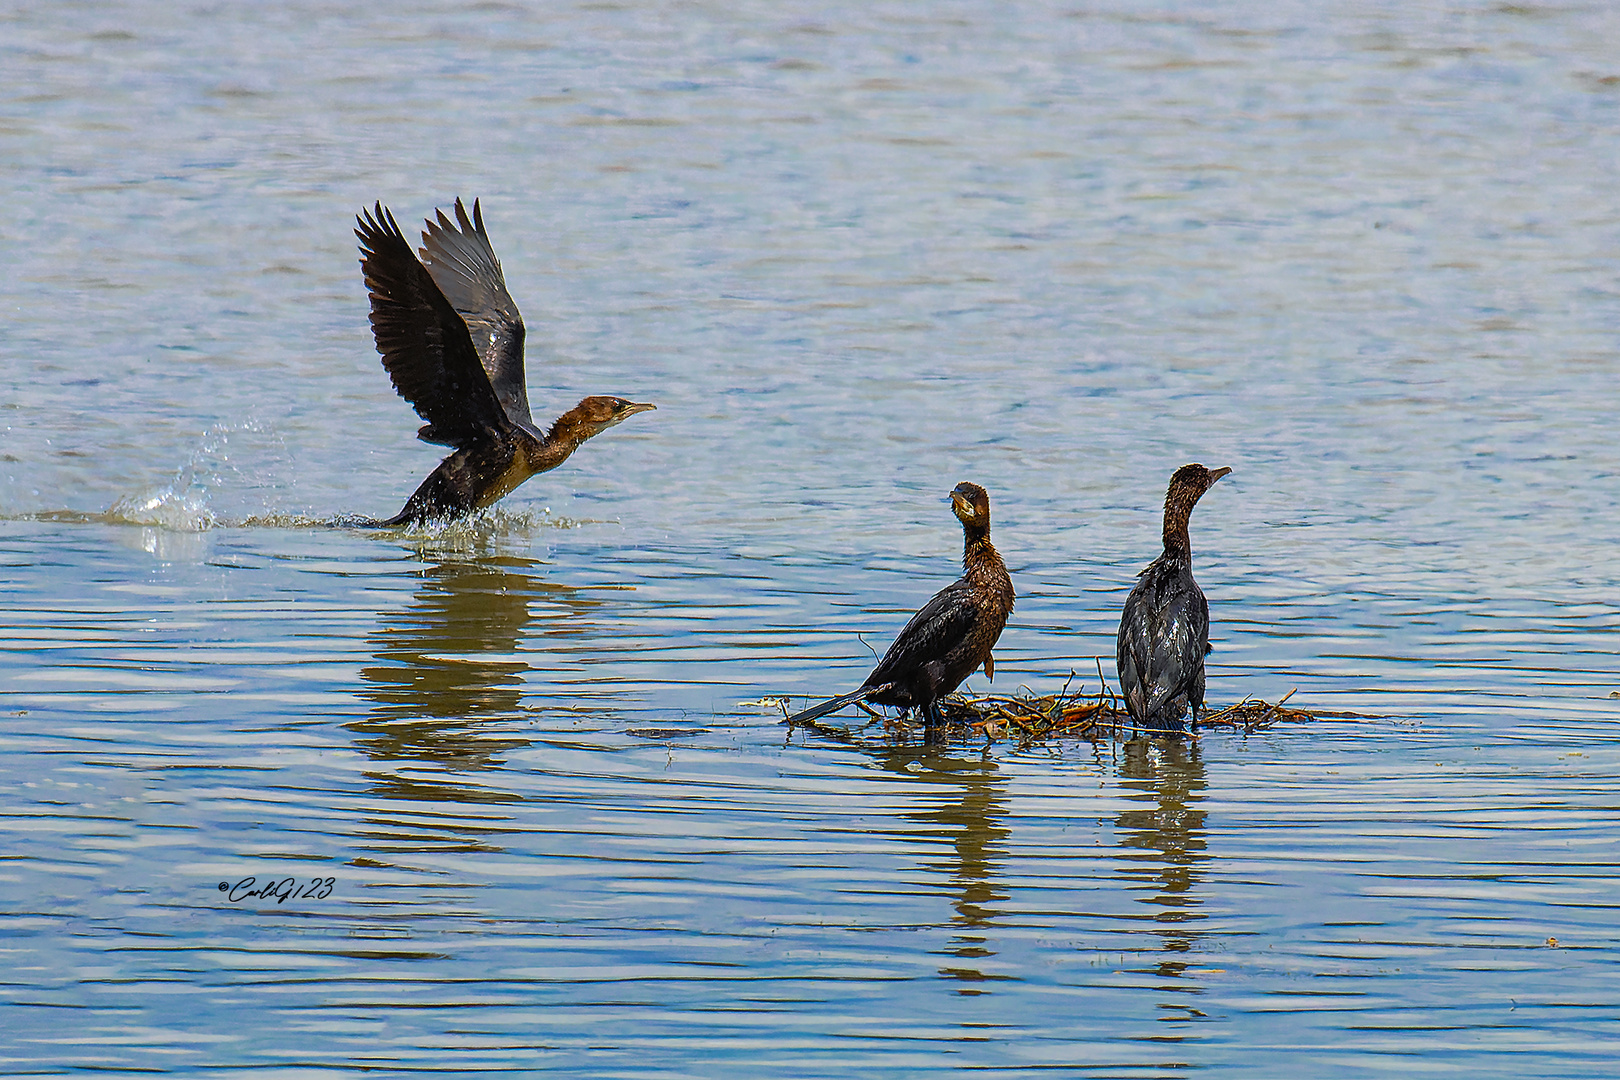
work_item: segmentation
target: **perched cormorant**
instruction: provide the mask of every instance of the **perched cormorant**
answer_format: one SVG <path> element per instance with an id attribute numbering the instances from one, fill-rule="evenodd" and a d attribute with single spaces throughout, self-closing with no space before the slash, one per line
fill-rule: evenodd
<path id="1" fill-rule="evenodd" d="M 1014 605 L 1014 592 L 1005 565 L 990 541 L 990 510 L 988 493 L 977 484 L 961 482 L 950 493 L 953 513 L 962 523 L 964 535 L 963 576 L 937 594 L 907 623 L 880 662 L 857 691 L 824 702 L 789 717 L 789 723 L 810 721 L 858 701 L 921 710 L 930 740 L 942 731 L 938 703 L 982 664 L 987 677 L 994 678 L 992 651 Z"/>
<path id="2" fill-rule="evenodd" d="M 414 492 L 399 514 L 377 525 L 392 526 L 455 518 L 492 505 L 530 477 L 561 465 L 582 443 L 636 413 L 656 407 L 611 396 L 587 396 L 542 434 L 530 416 L 524 368 L 524 324 L 507 288 L 475 200 L 470 220 L 459 197 L 454 206 L 459 228 L 440 211 L 426 225 L 420 262 L 388 210 L 380 205 L 357 216 L 362 266 L 371 304 L 370 319 L 378 351 L 396 389 L 427 423 L 417 432 L 420 440 L 456 448 Z"/>
<path id="3" fill-rule="evenodd" d="M 1210 470 L 1198 463 L 1180 467 L 1171 479 L 1166 498 L 1163 523 L 1164 552 L 1138 575 L 1140 579 L 1126 601 L 1117 637 L 1117 667 L 1127 708 L 1135 723 L 1152 731 L 1183 732 L 1183 718 L 1190 706 L 1195 723 L 1205 698 L 1205 657 L 1210 650 L 1208 601 L 1192 576 L 1189 518 L 1198 500 L 1217 480 L 1231 472 L 1230 467 Z"/>

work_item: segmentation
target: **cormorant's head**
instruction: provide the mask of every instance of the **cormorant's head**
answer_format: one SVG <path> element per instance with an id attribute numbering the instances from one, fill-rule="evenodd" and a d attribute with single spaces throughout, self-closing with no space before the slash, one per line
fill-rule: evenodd
<path id="1" fill-rule="evenodd" d="M 578 419 L 589 431 L 589 435 L 595 435 L 619 423 L 633 414 L 656 409 L 655 405 L 648 403 L 636 403 L 614 396 L 592 396 L 583 399 L 572 411 Z"/>
<path id="2" fill-rule="evenodd" d="M 1187 530 L 1192 510 L 1202 495 L 1218 480 L 1232 471 L 1228 466 L 1212 470 L 1196 463 L 1183 466 L 1172 475 L 1165 501 L 1163 533 L 1167 548 L 1187 546 Z"/>
<path id="3" fill-rule="evenodd" d="M 632 402 L 613 396 L 591 396 L 583 399 L 574 407 L 559 417 L 545 437 L 548 443 L 558 443 L 570 450 L 636 413 L 656 409 L 653 404 Z"/>
<path id="4" fill-rule="evenodd" d="M 961 482 L 950 493 L 953 513 L 964 525 L 988 530 L 990 522 L 990 510 L 988 493 L 981 486 L 970 482 Z"/>
<path id="5" fill-rule="evenodd" d="M 1183 497 L 1190 495 L 1193 503 L 1222 477 L 1232 472 L 1230 466 L 1211 470 L 1199 463 L 1184 465 L 1173 474 L 1169 487 L 1170 494 L 1182 493 Z"/>

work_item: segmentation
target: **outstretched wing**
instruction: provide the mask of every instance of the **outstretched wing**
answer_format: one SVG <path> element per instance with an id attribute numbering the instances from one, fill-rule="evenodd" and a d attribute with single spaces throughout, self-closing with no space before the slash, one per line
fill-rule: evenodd
<path id="1" fill-rule="evenodd" d="M 908 622 L 867 680 L 867 685 L 903 680 L 929 661 L 943 656 L 966 638 L 979 617 L 978 609 L 972 602 L 972 588 L 966 581 L 958 580 L 934 596 Z"/>
<path id="2" fill-rule="evenodd" d="M 356 235 L 360 242 L 362 267 L 371 305 L 370 319 L 378 351 L 397 391 L 427 423 L 417 434 L 423 440 L 457 447 L 509 426 L 468 334 L 468 328 L 414 254 L 392 216 L 380 203 L 357 217 Z"/>
<path id="3" fill-rule="evenodd" d="M 532 427 L 524 367 L 525 325 L 505 286 L 503 272 L 485 231 L 479 202 L 475 200 L 471 220 L 459 197 L 454 206 L 457 223 L 453 224 L 440 209 L 435 220 L 426 221 L 421 258 L 436 284 L 466 323 L 475 349 L 504 411 L 514 423 Z"/>

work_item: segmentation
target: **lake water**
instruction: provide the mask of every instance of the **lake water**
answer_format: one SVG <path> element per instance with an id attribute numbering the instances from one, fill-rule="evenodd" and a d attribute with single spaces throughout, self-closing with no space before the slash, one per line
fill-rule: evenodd
<path id="1" fill-rule="evenodd" d="M 0 828 L 0 1072 L 285 1076 L 498 1071 L 610 1077 L 890 1077 L 956 1070 L 999 1076 L 1613 1077 L 1620 1068 L 1620 455 L 1620 9 L 1599 3 L 561 4 L 129 3 L 0 8 L 0 310 Z M 921 746 L 786 731 L 770 696 L 804 700 L 855 687 L 909 612 L 955 575 L 961 537 L 944 496 L 961 479 L 985 484 L 1020 602 L 998 648 L 996 690 L 1112 680 L 1112 633 L 1135 572 L 1155 555 L 1165 480 L 1192 460 L 1234 467 L 1193 517 L 1196 570 L 1214 609 L 1211 701 L 1257 696 L 1345 716 L 1186 741 Z M 477 197 L 530 330 L 529 391 L 539 417 L 595 392 L 657 402 L 469 526 L 409 536 L 321 527 L 337 514 L 391 515 L 436 462 L 373 353 L 351 228 L 355 211 L 381 198 L 407 228 L 456 196 Z M 243 896 L 291 877 L 304 897 Z"/>

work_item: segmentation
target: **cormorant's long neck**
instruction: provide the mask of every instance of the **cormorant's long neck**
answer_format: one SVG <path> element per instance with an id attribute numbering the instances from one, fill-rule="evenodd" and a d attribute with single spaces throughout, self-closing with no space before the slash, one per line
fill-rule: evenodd
<path id="1" fill-rule="evenodd" d="M 1000 557 L 991 543 L 988 526 L 964 523 L 964 552 L 963 561 L 964 569 L 969 569 L 989 563 L 999 562 Z"/>
<path id="2" fill-rule="evenodd" d="M 596 433 L 593 426 L 587 420 L 582 406 L 577 406 L 560 416 L 542 438 L 535 471 L 545 471 L 560 465 L 581 445 Z"/>
<path id="3" fill-rule="evenodd" d="M 1166 499 L 1163 528 L 1164 555 L 1190 561 L 1191 555 L 1189 524 L 1192 509 L 1196 505 L 1198 494 L 1172 490 Z"/>

